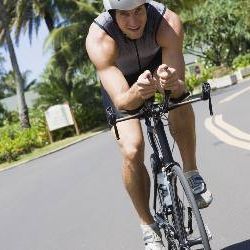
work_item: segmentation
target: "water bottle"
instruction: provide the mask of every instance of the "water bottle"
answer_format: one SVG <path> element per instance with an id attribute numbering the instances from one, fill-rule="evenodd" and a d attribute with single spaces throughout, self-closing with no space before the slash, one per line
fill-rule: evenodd
<path id="1" fill-rule="evenodd" d="M 161 172 L 157 174 L 157 185 L 158 183 L 160 193 L 161 193 L 164 200 L 164 204 L 168 205 L 166 206 L 171 206 L 172 204 L 172 202 L 169 189 L 169 182 L 167 178 L 167 174 L 165 172 Z"/>

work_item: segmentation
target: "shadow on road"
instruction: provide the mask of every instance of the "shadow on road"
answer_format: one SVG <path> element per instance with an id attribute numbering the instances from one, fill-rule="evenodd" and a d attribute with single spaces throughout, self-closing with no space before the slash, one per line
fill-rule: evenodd
<path id="1" fill-rule="evenodd" d="M 250 248 L 250 240 L 248 240 L 238 243 L 235 244 L 222 249 L 223 250 L 249 250 Z"/>

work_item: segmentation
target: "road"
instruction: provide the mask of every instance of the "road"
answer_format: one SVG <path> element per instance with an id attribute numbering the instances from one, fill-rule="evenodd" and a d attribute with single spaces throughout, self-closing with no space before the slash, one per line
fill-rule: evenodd
<path id="1" fill-rule="evenodd" d="M 123 187 L 121 177 L 121 159 L 116 143 L 108 131 L 56 152 L 8 170 L 0 172 L 0 250 L 143 250 L 141 235 L 138 219 L 126 192 Z M 197 103 L 193 105 L 196 113 L 197 141 L 197 157 L 199 164 L 199 168 L 214 196 L 214 203 L 202 213 L 213 235 L 212 249 L 242 250 L 250 248 L 250 200 L 249 195 L 250 183 L 249 179 L 250 175 L 250 125 L 249 106 L 250 94 L 250 81 L 246 80 L 242 83 L 214 92 L 213 99 L 215 115 L 212 121 L 209 117 L 207 103 Z M 180 158 L 176 149 L 175 151 L 176 160 Z M 150 153 L 148 144 L 145 152 Z"/>

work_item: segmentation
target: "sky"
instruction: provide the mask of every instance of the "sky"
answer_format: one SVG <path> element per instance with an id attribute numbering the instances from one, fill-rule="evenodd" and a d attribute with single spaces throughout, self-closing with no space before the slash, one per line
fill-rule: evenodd
<path id="1" fill-rule="evenodd" d="M 41 23 L 41 25 L 37 37 L 35 33 L 34 33 L 31 45 L 29 40 L 28 33 L 21 36 L 18 48 L 15 44 L 15 50 L 18 62 L 21 72 L 25 72 L 27 70 L 31 71 L 29 78 L 30 81 L 34 79 L 38 79 L 45 67 L 51 55 L 50 52 L 44 53 L 43 46 L 45 39 L 49 33 L 44 23 Z M 7 51 L 1 48 L 0 51 L 6 61 L 4 64 L 4 69 L 8 70 L 12 69 L 9 54 Z M 14 38 L 13 41 L 14 43 Z"/>

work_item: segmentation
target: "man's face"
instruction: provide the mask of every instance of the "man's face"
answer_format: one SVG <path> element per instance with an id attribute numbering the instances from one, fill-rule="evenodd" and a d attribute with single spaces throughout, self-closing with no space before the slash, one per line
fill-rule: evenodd
<path id="1" fill-rule="evenodd" d="M 144 29 L 147 21 L 147 11 L 145 5 L 142 5 L 132 10 L 127 11 L 123 10 L 116 10 L 116 20 L 118 25 L 121 30 L 128 38 L 133 39 L 139 39 L 143 34 Z"/>

